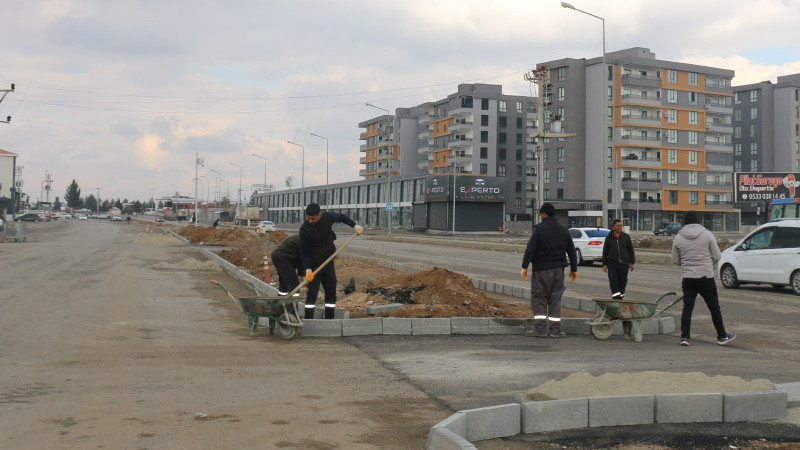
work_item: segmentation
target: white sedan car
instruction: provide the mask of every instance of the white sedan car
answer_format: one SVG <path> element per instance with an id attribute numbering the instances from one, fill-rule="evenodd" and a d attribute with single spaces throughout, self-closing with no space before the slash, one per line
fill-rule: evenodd
<path id="1" fill-rule="evenodd" d="M 769 284 L 778 289 L 789 286 L 795 294 L 800 295 L 800 219 L 782 219 L 769 222 L 759 227 L 733 246 L 724 250 L 718 267 L 722 285 L 726 288 L 736 288 L 741 284 L 751 283 L 756 284 Z"/>
<path id="2" fill-rule="evenodd" d="M 569 232 L 573 240 L 576 249 L 576 253 L 579 264 L 590 264 L 594 261 L 602 261 L 602 252 L 605 239 L 610 230 L 602 228 L 570 228 Z"/>
<path id="3" fill-rule="evenodd" d="M 270 221 L 261 221 L 256 227 L 255 229 L 256 233 L 261 233 L 259 234 L 267 233 L 275 231 L 275 226 L 274 222 Z"/>

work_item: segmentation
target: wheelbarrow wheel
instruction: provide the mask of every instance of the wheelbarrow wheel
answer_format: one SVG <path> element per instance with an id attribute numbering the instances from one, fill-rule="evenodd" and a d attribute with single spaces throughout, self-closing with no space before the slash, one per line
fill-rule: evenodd
<path id="1" fill-rule="evenodd" d="M 609 323 L 608 324 L 604 324 L 590 325 L 590 329 L 591 333 L 596 339 L 600 340 L 604 340 L 609 338 L 613 333 L 613 324 Z"/>
<path id="2" fill-rule="evenodd" d="M 285 324 L 286 323 L 299 324 L 300 322 L 294 314 L 288 313 L 282 313 L 278 319 L 277 327 L 279 336 L 283 339 L 290 340 L 301 334 L 300 327 L 293 326 Z"/>

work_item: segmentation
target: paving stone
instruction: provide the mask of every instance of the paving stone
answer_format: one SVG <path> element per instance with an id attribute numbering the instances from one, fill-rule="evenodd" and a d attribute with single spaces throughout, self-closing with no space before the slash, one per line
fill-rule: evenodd
<path id="1" fill-rule="evenodd" d="M 496 282 L 488 281 L 486 281 L 486 285 L 485 290 L 489 292 L 495 292 L 495 290 Z"/>
<path id="2" fill-rule="evenodd" d="M 523 289 L 522 294 L 522 298 L 524 298 L 530 300 L 531 296 L 531 289 L 528 287 L 524 288 Z"/>
<path id="3" fill-rule="evenodd" d="M 429 435 L 426 450 L 477 450 L 477 448 L 467 440 L 447 429 L 436 429 L 432 428 L 429 432 Z"/>
<path id="4" fill-rule="evenodd" d="M 473 285 L 475 289 L 480 289 L 480 280 L 473 278 L 471 280 Z"/>
<path id="5" fill-rule="evenodd" d="M 523 288 L 518 286 L 514 286 L 512 290 L 512 294 L 511 295 L 518 298 L 522 298 L 523 296 Z"/>
<path id="6" fill-rule="evenodd" d="M 788 393 L 787 392 L 775 390 L 773 391 L 765 391 L 734 393 L 724 393 L 723 408 L 723 420 L 727 422 L 773 420 L 783 418 L 786 413 Z"/>
<path id="7" fill-rule="evenodd" d="M 525 334 L 526 324 L 529 319 L 507 318 L 489 318 L 489 334 L 508 335 L 506 334 L 519 335 Z"/>
<path id="8" fill-rule="evenodd" d="M 658 335 L 660 332 L 660 327 L 658 319 L 650 319 L 643 322 L 643 334 L 648 335 Z"/>
<path id="9" fill-rule="evenodd" d="M 303 319 L 303 328 L 302 335 L 305 337 L 342 337 L 342 319 Z"/>
<path id="10" fill-rule="evenodd" d="M 686 393 L 684 394 L 655 394 L 655 401 L 654 418 L 656 423 L 678 423 L 701 422 L 721 422 L 723 418 L 723 393 Z"/>
<path id="11" fill-rule="evenodd" d="M 412 318 L 382 318 L 383 335 L 412 335 Z"/>
<path id="12" fill-rule="evenodd" d="M 486 290 L 486 280 L 479 279 L 478 281 L 479 283 L 478 289 L 482 290 Z"/>
<path id="13" fill-rule="evenodd" d="M 383 333 L 382 318 L 360 318 L 358 319 L 346 319 L 342 320 L 342 335 L 345 336 L 370 335 L 379 335 Z"/>
<path id="14" fill-rule="evenodd" d="M 470 442 L 482 440 L 516 435 L 520 433 L 521 423 L 521 405 L 516 403 L 459 411 L 466 414 L 467 424 L 466 434 L 465 438 Z"/>
<path id="15" fill-rule="evenodd" d="M 512 296 L 513 294 L 513 292 L 514 286 L 506 284 L 504 284 L 502 285 L 503 289 L 501 293 L 505 295 Z"/>
<path id="16" fill-rule="evenodd" d="M 784 383 L 775 385 L 775 389 L 780 391 L 787 392 L 787 401 L 800 401 L 800 382 L 794 382 L 792 383 Z"/>
<path id="17" fill-rule="evenodd" d="M 400 311 L 404 309 L 405 305 L 398 303 L 390 303 L 392 304 L 378 305 L 373 305 L 367 306 L 366 310 L 366 314 L 371 315 L 387 312 Z"/>
<path id="18" fill-rule="evenodd" d="M 621 396 L 595 397 L 589 398 L 589 427 L 647 424 L 653 423 L 654 413 L 654 395 L 633 395 L 631 396 Z"/>
<path id="19" fill-rule="evenodd" d="M 522 404 L 522 433 L 534 433 L 588 427 L 589 407 L 589 402 L 587 398 L 576 398 L 559 400 L 527 402 Z"/>
<path id="20" fill-rule="evenodd" d="M 411 318 L 411 330 L 413 335 L 447 334 L 451 334 L 451 327 L 450 318 Z"/>
<path id="21" fill-rule="evenodd" d="M 672 333 L 676 331 L 676 325 L 674 317 L 665 316 L 665 317 L 658 317 L 659 327 L 659 334 L 668 334 Z"/>
<path id="22" fill-rule="evenodd" d="M 489 334 L 489 318 L 474 318 L 454 317 L 450 318 L 451 328 L 451 334 Z"/>

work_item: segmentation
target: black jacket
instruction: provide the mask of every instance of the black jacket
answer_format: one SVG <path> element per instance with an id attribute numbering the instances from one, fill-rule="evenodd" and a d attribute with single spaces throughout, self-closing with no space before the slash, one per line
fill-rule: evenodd
<path id="1" fill-rule="evenodd" d="M 605 239 L 602 255 L 602 263 L 605 267 L 611 261 L 623 265 L 635 264 L 635 253 L 631 238 L 628 234 L 621 232 L 619 239 L 615 237 L 612 230 Z"/>
<path id="2" fill-rule="evenodd" d="M 300 255 L 300 234 L 289 236 L 274 249 L 271 254 L 273 261 L 277 258 L 292 264 L 297 270 L 302 270 L 302 265 Z"/>
<path id="3" fill-rule="evenodd" d="M 332 212 L 324 212 L 318 222 L 312 225 L 306 220 L 301 226 L 299 231 L 300 241 L 300 255 L 303 268 L 314 270 L 336 251 L 335 243 L 336 236 L 332 229 L 333 223 L 344 223 L 352 227 L 355 226 L 355 222 L 346 215 Z"/>
<path id="4" fill-rule="evenodd" d="M 522 268 L 526 269 L 529 264 L 533 264 L 533 271 L 560 268 L 570 266 L 572 272 L 577 272 L 577 259 L 574 244 L 567 228 L 563 225 L 557 222 L 555 218 L 548 217 L 534 227 L 525 252 L 522 263 Z M 569 258 L 569 264 L 567 264 L 567 254 Z"/>

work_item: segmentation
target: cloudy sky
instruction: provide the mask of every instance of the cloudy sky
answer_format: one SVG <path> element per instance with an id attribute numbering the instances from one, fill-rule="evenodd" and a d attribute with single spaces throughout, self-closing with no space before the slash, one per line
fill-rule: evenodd
<path id="1" fill-rule="evenodd" d="M 363 105 L 367 101 L 391 110 L 445 97 L 461 82 L 501 83 L 506 94 L 529 95 L 532 89 L 522 76 L 538 62 L 566 57 L 585 58 L 601 56 L 601 21 L 560 6 L 559 0 L 404 0 L 398 1 L 208 0 L 3 0 L 4 22 L 0 30 L 0 89 L 17 86 L 0 105 L 0 117 L 12 116 L 11 124 L 0 124 L 0 148 L 17 154 L 27 194 L 38 200 L 45 171 L 53 173 L 53 197 L 62 196 L 73 178 L 86 196 L 100 188 L 100 198 L 149 199 L 175 192 L 194 195 L 194 152 L 204 158 L 202 188 L 213 200 L 216 182 L 236 200 L 241 168 L 245 198 L 251 184 L 264 181 L 265 159 L 267 182 L 282 188 L 287 175 L 301 182 L 301 149 L 286 142 L 292 141 L 305 145 L 305 186 L 326 183 L 325 140 L 309 135 L 315 133 L 329 138 L 329 182 L 358 180 L 360 122 L 383 113 Z M 645 46 L 659 58 L 736 70 L 734 85 L 748 84 L 800 72 L 800 0 L 602 0 L 572 0 L 574 6 L 605 18 L 607 51 Z"/>

